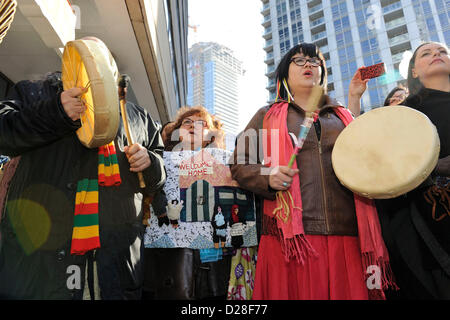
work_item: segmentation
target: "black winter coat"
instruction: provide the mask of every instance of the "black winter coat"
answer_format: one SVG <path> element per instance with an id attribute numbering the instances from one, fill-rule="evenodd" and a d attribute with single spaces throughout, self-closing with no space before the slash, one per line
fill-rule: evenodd
<path id="1" fill-rule="evenodd" d="M 400 288 L 399 292 L 390 292 L 387 298 L 398 299 L 450 299 L 450 215 L 438 222 L 432 219 L 432 206 L 425 201 L 423 193 L 427 190 L 427 181 L 422 185 L 405 195 L 392 199 L 376 201 L 378 211 L 384 239 L 390 255 L 391 265 Z M 427 115 L 436 128 L 440 138 L 441 146 L 439 159 L 450 156 L 450 115 L 449 111 L 450 93 L 424 88 L 418 94 L 410 96 L 403 104 L 420 111 Z M 435 216 L 440 216 L 444 210 L 438 203 Z"/>
<path id="2" fill-rule="evenodd" d="M 72 121 L 65 113 L 60 101 L 61 81 L 46 81 L 36 84 L 21 81 L 17 86 L 14 101 L 5 101 L 0 104 L 0 154 L 12 157 L 20 155 L 21 159 L 10 185 L 0 228 L 0 297 L 15 299 L 81 299 L 85 284 L 86 256 L 70 255 L 71 239 L 73 227 L 76 187 L 82 171 L 89 159 L 98 158 L 98 149 L 88 149 L 80 143 L 75 132 L 81 125 L 80 121 Z M 115 142 L 122 183 L 117 187 L 99 187 L 99 224 L 101 248 L 95 252 L 98 274 L 98 282 L 102 299 L 139 299 L 141 294 L 143 262 L 141 256 L 143 249 L 143 232 L 141 204 L 143 198 L 136 173 L 129 171 L 129 164 L 123 150 L 128 142 L 121 122 Z M 146 192 L 153 192 L 162 187 L 165 181 L 165 172 L 162 158 L 163 144 L 155 123 L 145 109 L 127 102 L 127 113 L 135 142 L 147 148 L 152 165 L 143 172 L 147 188 Z"/>

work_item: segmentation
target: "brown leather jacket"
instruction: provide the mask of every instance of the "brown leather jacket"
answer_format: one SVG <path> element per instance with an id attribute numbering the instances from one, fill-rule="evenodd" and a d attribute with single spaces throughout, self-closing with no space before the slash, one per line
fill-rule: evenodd
<path id="1" fill-rule="evenodd" d="M 357 236 L 357 225 L 353 193 L 341 185 L 332 168 L 331 155 L 334 144 L 339 134 L 344 128 L 344 124 L 333 111 L 333 107 L 340 104 L 326 96 L 319 115 L 321 131 L 319 141 L 315 126 L 312 126 L 302 149 L 297 158 L 297 165 L 299 169 L 301 193 L 303 205 L 303 221 L 305 233 L 315 235 L 338 235 Z M 275 200 L 275 192 L 269 189 L 269 176 L 260 174 L 263 156 L 258 134 L 258 138 L 251 141 L 247 138 L 245 146 L 245 152 L 236 147 L 233 155 L 234 163 L 231 167 L 232 177 L 239 183 L 241 187 L 265 198 Z M 298 136 L 305 114 L 298 106 L 291 104 L 288 110 L 288 131 Z M 242 143 L 247 130 L 255 129 L 257 133 L 262 128 L 264 116 L 271 106 L 267 106 L 259 110 L 251 120 L 242 134 L 238 137 L 237 144 Z M 263 227 L 262 234 L 267 234 L 265 225 L 263 218 Z"/>

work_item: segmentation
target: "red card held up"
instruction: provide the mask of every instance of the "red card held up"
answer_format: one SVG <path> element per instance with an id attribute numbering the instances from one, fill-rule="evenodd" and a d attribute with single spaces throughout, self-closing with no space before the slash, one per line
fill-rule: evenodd
<path id="1" fill-rule="evenodd" d="M 362 80 L 375 78 L 380 76 L 386 73 L 384 64 L 383 62 L 371 66 L 360 69 L 361 78 Z"/>

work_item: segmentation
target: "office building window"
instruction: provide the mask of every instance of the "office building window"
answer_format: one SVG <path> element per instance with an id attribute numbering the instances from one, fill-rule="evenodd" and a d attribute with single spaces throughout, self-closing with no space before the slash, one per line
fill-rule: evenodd
<path id="1" fill-rule="evenodd" d="M 292 10 L 290 16 L 291 14 L 291 20 L 293 21 L 297 20 L 301 20 L 301 13 L 300 9 L 294 9 L 296 10 Z"/>
<path id="2" fill-rule="evenodd" d="M 355 9 L 361 7 L 366 6 L 370 4 L 370 0 L 353 0 L 354 7 Z"/>
<path id="3" fill-rule="evenodd" d="M 281 28 L 284 26 L 282 25 L 286 25 L 288 24 L 288 20 L 287 15 L 285 15 L 281 17 L 278 17 L 277 22 L 278 20 L 278 27 Z"/>
<path id="4" fill-rule="evenodd" d="M 289 39 L 289 29 L 287 26 L 286 28 L 279 30 L 279 38 L 280 42 L 286 40 L 284 39 Z"/>
<path id="5" fill-rule="evenodd" d="M 280 44 L 280 52 L 282 56 L 290 49 L 290 40 L 286 40 L 288 41 L 282 42 Z"/>

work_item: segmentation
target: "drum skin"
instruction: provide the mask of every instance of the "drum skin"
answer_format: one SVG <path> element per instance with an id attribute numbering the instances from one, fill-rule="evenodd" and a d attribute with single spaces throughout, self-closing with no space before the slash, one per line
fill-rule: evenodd
<path id="1" fill-rule="evenodd" d="M 81 98 L 87 107 L 86 111 L 81 117 L 82 127 L 76 131 L 80 141 L 83 145 L 89 148 L 95 148 L 110 143 L 115 137 L 117 133 L 120 120 L 118 90 L 117 79 L 118 81 L 118 70 L 115 62 L 106 46 L 94 40 L 75 40 L 67 43 L 64 50 L 62 61 L 62 78 L 64 89 L 65 90 L 75 87 L 89 87 L 89 89 Z"/>
<path id="2" fill-rule="evenodd" d="M 332 153 L 332 163 L 334 171 L 341 184 L 355 193 L 370 199 L 387 199 L 397 197 L 414 189 L 426 179 L 434 169 L 438 160 L 440 148 L 439 136 L 435 127 L 426 115 L 414 109 L 403 106 L 390 106 L 371 110 L 352 121 L 341 133 L 336 140 Z"/>

